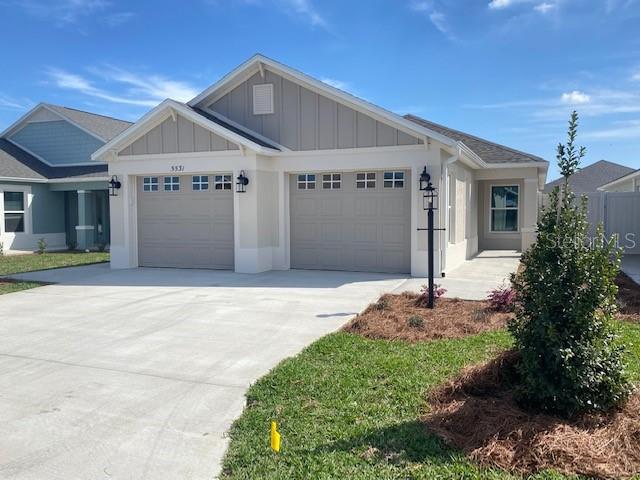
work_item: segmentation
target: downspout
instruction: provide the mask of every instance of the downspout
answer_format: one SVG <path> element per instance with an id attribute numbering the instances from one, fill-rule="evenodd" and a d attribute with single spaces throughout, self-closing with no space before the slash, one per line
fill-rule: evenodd
<path id="1" fill-rule="evenodd" d="M 443 247 L 441 250 L 442 253 L 441 268 L 440 267 L 442 277 L 445 276 L 447 252 L 448 246 L 449 224 L 450 216 L 449 211 L 450 183 L 448 180 L 448 176 L 449 166 L 459 160 L 461 152 L 460 153 L 460 148 L 459 144 L 456 148 L 456 153 L 447 159 L 442 166 L 442 175 L 444 186 L 444 202 L 445 208 L 443 209 L 444 213 L 444 230 L 440 232 L 440 243 Z M 440 206 L 443 203 L 441 199 Z"/>

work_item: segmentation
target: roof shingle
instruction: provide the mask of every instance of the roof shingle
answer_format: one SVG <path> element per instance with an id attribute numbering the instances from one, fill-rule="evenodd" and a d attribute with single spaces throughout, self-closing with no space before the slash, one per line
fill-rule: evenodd
<path id="1" fill-rule="evenodd" d="M 570 184 L 574 193 L 587 193 L 596 192 L 598 187 L 620 178 L 634 171 L 634 169 L 626 166 L 604 160 L 600 160 L 579 170 L 570 177 Z M 545 185 L 544 193 L 550 193 L 556 185 L 557 186 L 564 182 L 564 178 L 562 177 Z"/>
<path id="2" fill-rule="evenodd" d="M 133 124 L 130 122 L 72 108 L 50 104 L 44 104 L 50 109 L 69 119 L 107 142 L 114 138 Z"/>

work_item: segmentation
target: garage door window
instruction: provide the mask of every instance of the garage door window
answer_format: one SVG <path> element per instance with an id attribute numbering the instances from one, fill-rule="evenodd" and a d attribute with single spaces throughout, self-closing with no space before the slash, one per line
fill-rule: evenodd
<path id="1" fill-rule="evenodd" d="M 231 175 L 216 175 L 214 179 L 214 186 L 215 190 L 231 190 L 232 186 Z"/>
<path id="2" fill-rule="evenodd" d="M 153 192 L 158 191 L 158 177 L 143 177 L 143 191 L 148 192 Z"/>
<path id="3" fill-rule="evenodd" d="M 24 206 L 24 192 L 10 192 L 6 191 L 4 194 L 4 231 L 8 233 L 15 233 L 24 232 L 24 219 L 25 215 Z"/>
<path id="4" fill-rule="evenodd" d="M 516 232 L 518 229 L 518 215 L 519 193 L 519 187 L 515 185 L 513 186 L 491 186 L 491 232 Z"/>
<path id="5" fill-rule="evenodd" d="M 316 178 L 315 174 L 302 174 L 298 176 L 297 185 L 299 190 L 311 190 L 315 189 L 316 183 Z"/>
<path id="6" fill-rule="evenodd" d="M 323 189 L 329 189 L 333 190 L 341 188 L 341 174 L 337 173 L 333 173 L 329 174 L 323 174 Z"/>
<path id="7" fill-rule="evenodd" d="M 180 178 L 176 176 L 171 176 L 169 177 L 164 177 L 164 191 L 179 191 L 180 187 Z"/>
<path id="8" fill-rule="evenodd" d="M 376 172 L 360 172 L 356 174 L 356 189 L 375 189 L 376 185 Z"/>
<path id="9" fill-rule="evenodd" d="M 398 171 L 392 172 L 384 172 L 384 188 L 404 188 L 405 179 L 404 172 Z"/>
<path id="10" fill-rule="evenodd" d="M 192 187 L 193 191 L 205 191 L 209 189 L 209 177 L 205 175 L 198 175 L 192 177 Z"/>

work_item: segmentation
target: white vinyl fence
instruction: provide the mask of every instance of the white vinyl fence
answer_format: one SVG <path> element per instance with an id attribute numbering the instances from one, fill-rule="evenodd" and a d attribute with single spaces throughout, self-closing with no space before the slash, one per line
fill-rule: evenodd
<path id="1" fill-rule="evenodd" d="M 608 236 L 616 234 L 620 245 L 626 254 L 640 254 L 640 192 L 599 192 L 588 194 L 588 219 L 591 225 L 591 234 L 595 233 L 596 225 L 603 223 L 605 231 Z"/>

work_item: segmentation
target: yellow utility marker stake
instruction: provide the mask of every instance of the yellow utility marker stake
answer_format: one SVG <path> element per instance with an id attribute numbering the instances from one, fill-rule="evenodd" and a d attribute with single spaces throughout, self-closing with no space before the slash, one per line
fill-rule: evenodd
<path id="1" fill-rule="evenodd" d="M 271 448 L 274 452 L 278 453 L 280 450 L 281 438 L 280 434 L 277 430 L 277 424 L 274 420 L 273 422 L 272 420 L 271 425 L 270 442 Z"/>

